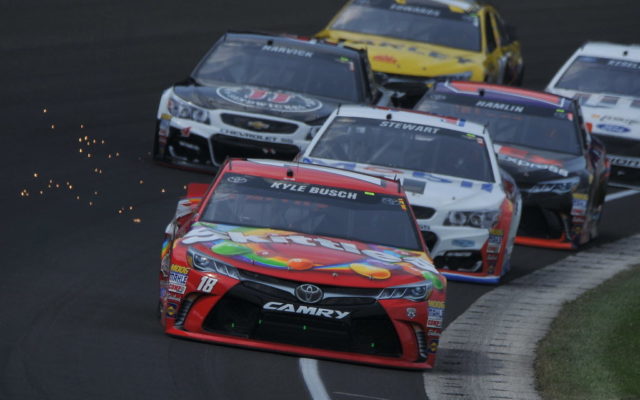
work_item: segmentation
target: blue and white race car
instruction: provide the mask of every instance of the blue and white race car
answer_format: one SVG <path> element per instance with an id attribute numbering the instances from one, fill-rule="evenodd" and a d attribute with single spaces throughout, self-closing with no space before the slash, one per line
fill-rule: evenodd
<path id="1" fill-rule="evenodd" d="M 627 45 L 599 42 L 589 42 L 580 47 L 559 70 L 547 87 L 546 91 L 562 96 L 576 98 L 581 105 L 583 117 L 591 132 L 605 144 L 608 157 L 611 162 L 610 184 L 620 186 L 640 189 L 640 45 Z"/>
<path id="2" fill-rule="evenodd" d="M 300 162 L 330 166 L 400 179 L 436 266 L 449 279 L 496 284 L 510 267 L 510 257 L 520 218 L 521 198 L 513 179 L 499 169 L 490 137 L 483 126 L 462 120 L 409 111 L 355 105 L 342 107 L 332 114 L 306 150 L 297 157 Z"/>

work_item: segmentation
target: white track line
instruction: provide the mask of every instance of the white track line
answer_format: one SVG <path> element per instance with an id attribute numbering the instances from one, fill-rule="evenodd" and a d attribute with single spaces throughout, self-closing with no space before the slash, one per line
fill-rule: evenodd
<path id="1" fill-rule="evenodd" d="M 300 358 L 299 361 L 301 371 L 305 382 L 313 400 L 331 400 L 331 399 L 324 385 L 319 373 L 317 359 Z"/>
<path id="2" fill-rule="evenodd" d="M 627 190 L 623 191 L 607 195 L 605 198 L 605 202 L 607 202 L 615 200 L 633 195 L 638 194 L 640 193 L 640 191 L 632 190 Z"/>

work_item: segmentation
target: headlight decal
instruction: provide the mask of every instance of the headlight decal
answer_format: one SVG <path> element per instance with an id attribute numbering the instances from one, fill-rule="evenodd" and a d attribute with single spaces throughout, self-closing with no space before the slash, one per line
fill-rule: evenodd
<path id="1" fill-rule="evenodd" d="M 487 229 L 492 228 L 498 221 L 500 213 L 494 210 L 486 211 L 450 211 L 444 222 L 444 226 L 464 226 Z"/>
<path id="2" fill-rule="evenodd" d="M 188 250 L 187 260 L 191 267 L 197 270 L 207 272 L 212 272 L 236 279 L 240 280 L 239 272 L 237 268 L 214 258 L 207 255 L 191 247 Z"/>
<path id="3" fill-rule="evenodd" d="M 411 285 L 391 287 L 383 289 L 378 296 L 378 300 L 397 299 L 405 299 L 418 302 L 423 301 L 430 295 L 434 285 L 429 281 L 425 281 L 417 284 Z"/>
<path id="4" fill-rule="evenodd" d="M 208 111 L 202 108 L 193 105 L 185 101 L 180 99 L 176 96 L 171 96 L 168 101 L 167 106 L 169 112 L 172 116 L 180 118 L 187 119 L 206 124 L 210 123 L 209 122 L 209 115 Z"/>
<path id="5" fill-rule="evenodd" d="M 536 183 L 534 186 L 527 190 L 523 190 L 529 193 L 552 193 L 561 194 L 573 192 L 578 186 L 580 181 L 579 177 L 571 177 L 571 178 L 556 180 L 540 182 Z"/>

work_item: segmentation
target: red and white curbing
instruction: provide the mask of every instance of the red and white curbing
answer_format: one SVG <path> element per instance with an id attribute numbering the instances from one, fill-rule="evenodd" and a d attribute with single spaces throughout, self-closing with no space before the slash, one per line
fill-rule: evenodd
<path id="1" fill-rule="evenodd" d="M 469 309 L 445 329 L 438 350 L 438 361 L 435 369 L 424 374 L 425 390 L 430 400 L 469 399 L 540 399 L 535 386 L 534 363 L 537 344 L 547 333 L 551 323 L 565 302 L 572 300 L 623 270 L 640 263 L 640 234 L 578 253 L 497 288 L 478 299 Z"/>

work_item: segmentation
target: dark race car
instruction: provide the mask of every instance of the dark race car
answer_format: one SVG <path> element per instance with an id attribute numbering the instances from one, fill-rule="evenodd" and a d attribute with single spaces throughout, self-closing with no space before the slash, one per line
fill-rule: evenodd
<path id="1" fill-rule="evenodd" d="M 421 369 L 433 367 L 443 321 L 446 279 L 438 273 L 428 255 L 400 182 L 338 169 L 277 161 L 232 159 L 222 166 L 212 185 L 190 184 L 187 197 L 179 202 L 175 217 L 167 227 L 160 272 L 160 315 L 166 334 L 225 344 L 395 367 Z"/>
<path id="2" fill-rule="evenodd" d="M 447 82 L 438 84 L 417 103 L 416 109 L 468 119 L 488 125 L 500 165 L 514 177 L 522 193 L 523 207 L 522 217 L 516 243 L 563 249 L 572 249 L 596 237 L 609 175 L 609 163 L 606 158 L 604 146 L 585 129 L 579 107 L 574 100 L 546 93 L 488 84 L 461 82 Z"/>
<path id="3" fill-rule="evenodd" d="M 306 147 L 313 135 L 332 111 L 341 103 L 388 104 L 391 93 L 379 90 L 373 82 L 373 77 L 364 51 L 285 36 L 243 33 L 227 33 L 213 47 L 201 61 L 188 79 L 164 91 L 159 105 L 153 155 L 155 160 L 180 166 L 213 171 L 228 157 L 240 156 L 290 159 Z"/>

